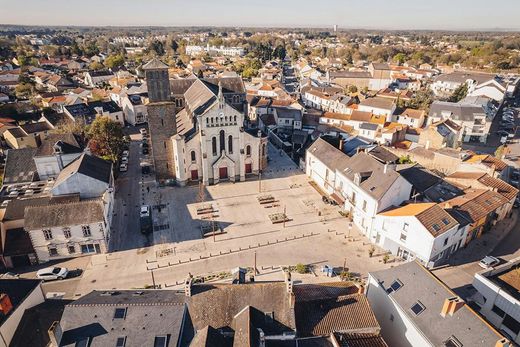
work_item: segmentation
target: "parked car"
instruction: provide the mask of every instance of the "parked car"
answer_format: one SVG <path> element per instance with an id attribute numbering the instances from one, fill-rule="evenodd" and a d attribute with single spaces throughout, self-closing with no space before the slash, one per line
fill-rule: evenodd
<path id="1" fill-rule="evenodd" d="M 141 135 L 146 135 L 147 134 L 147 130 L 144 128 L 142 128 L 139 130 Z"/>
<path id="2" fill-rule="evenodd" d="M 128 169 L 128 164 L 126 163 L 122 163 L 121 165 L 120 163 L 119 171 L 122 172 L 126 172 Z"/>
<path id="3" fill-rule="evenodd" d="M 143 148 L 148 148 L 149 146 L 150 145 L 146 142 L 142 142 L 140 146 Z"/>
<path id="4" fill-rule="evenodd" d="M 480 266 L 487 269 L 488 268 L 499 264 L 500 262 L 501 261 L 497 258 L 492 256 L 486 256 L 479 262 L 479 266 Z"/>
<path id="5" fill-rule="evenodd" d="M 149 151 L 147 147 L 143 147 L 142 152 L 143 155 L 145 155 L 149 154 Z"/>
<path id="6" fill-rule="evenodd" d="M 61 280 L 67 277 L 68 273 L 68 269 L 63 267 L 49 267 L 39 270 L 36 275 L 38 279 L 41 279 L 45 281 L 52 280 Z"/>
<path id="7" fill-rule="evenodd" d="M 126 164 L 128 164 L 128 157 L 125 156 L 121 158 L 121 163 Z"/>
<path id="8" fill-rule="evenodd" d="M 509 132 L 505 130 L 501 130 L 497 131 L 497 134 L 502 137 L 507 137 L 509 134 Z"/>
<path id="9" fill-rule="evenodd" d="M 125 150 L 122 152 L 122 156 L 127 157 L 129 156 L 129 150 Z"/>
<path id="10" fill-rule="evenodd" d="M 7 272 L 5 273 L 0 275 L 0 278 L 3 279 L 17 279 L 21 276 L 20 275 L 12 272 Z"/>

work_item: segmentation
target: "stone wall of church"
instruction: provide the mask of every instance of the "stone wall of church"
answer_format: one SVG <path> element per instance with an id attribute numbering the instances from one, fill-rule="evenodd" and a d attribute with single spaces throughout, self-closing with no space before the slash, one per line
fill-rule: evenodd
<path id="1" fill-rule="evenodd" d="M 173 159 L 173 147 L 171 137 L 177 133 L 175 113 L 175 104 L 172 102 L 162 102 L 160 103 L 152 103 L 147 105 L 148 115 L 148 123 L 152 149 L 156 178 L 161 181 L 175 178 L 175 167 Z"/>

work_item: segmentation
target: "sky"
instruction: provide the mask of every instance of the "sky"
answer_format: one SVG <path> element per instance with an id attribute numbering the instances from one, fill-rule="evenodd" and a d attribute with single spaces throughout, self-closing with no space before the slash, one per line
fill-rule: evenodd
<path id="1" fill-rule="evenodd" d="M 85 1 L 69 0 L 0 0 L 0 24 L 102 26 L 187 26 L 308 27 L 331 27 L 336 23 L 340 28 L 381 29 L 423 29 L 448 30 L 520 29 L 520 0 L 314 0 L 89 0 Z"/>

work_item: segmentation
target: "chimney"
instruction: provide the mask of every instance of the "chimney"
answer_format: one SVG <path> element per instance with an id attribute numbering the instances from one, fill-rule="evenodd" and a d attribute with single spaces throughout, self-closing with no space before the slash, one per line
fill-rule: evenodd
<path id="1" fill-rule="evenodd" d="M 186 298 L 187 297 L 191 297 L 192 295 L 191 290 L 193 279 L 192 274 L 191 276 L 191 272 L 185 282 L 184 290 Z"/>
<path id="2" fill-rule="evenodd" d="M 10 299 L 8 295 L 4 293 L 0 294 L 0 312 L 4 313 L 3 314 L 3 315 L 7 315 L 13 308 L 13 306 Z"/>
<path id="3" fill-rule="evenodd" d="M 500 340 L 495 344 L 495 347 L 512 347 L 512 346 L 511 342 L 508 339 L 504 338 Z"/>
<path id="4" fill-rule="evenodd" d="M 446 299 L 442 308 L 441 312 L 441 316 L 444 317 L 447 315 L 453 316 L 455 312 L 456 312 L 462 307 L 466 304 L 465 303 L 460 297 L 452 297 Z"/>
<path id="5" fill-rule="evenodd" d="M 425 149 L 428 150 L 430 146 L 430 142 L 431 141 L 427 140 L 425 145 Z"/>
<path id="6" fill-rule="evenodd" d="M 344 142 L 343 138 L 340 138 L 339 141 L 339 150 L 342 151 L 343 151 L 343 146 Z"/>
<path id="7" fill-rule="evenodd" d="M 293 284 L 292 277 L 290 271 L 286 271 L 284 275 L 285 275 L 285 280 L 287 291 L 287 293 L 292 294 L 293 292 Z"/>
<path id="8" fill-rule="evenodd" d="M 60 322 L 58 321 L 54 321 L 48 330 L 48 333 L 50 341 L 50 346 L 53 347 L 59 347 L 60 345 L 63 333 L 61 327 Z"/>
<path id="9" fill-rule="evenodd" d="M 389 170 L 388 165 L 389 164 L 384 164 L 384 172 L 383 170 L 384 174 L 387 174 L 388 172 L 388 168 Z"/>

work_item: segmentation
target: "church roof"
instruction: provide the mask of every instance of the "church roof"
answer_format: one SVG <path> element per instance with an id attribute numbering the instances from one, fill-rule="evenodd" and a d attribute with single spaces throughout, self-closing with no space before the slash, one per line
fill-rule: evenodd
<path id="1" fill-rule="evenodd" d="M 157 58 L 154 58 L 144 65 L 142 67 L 143 70 L 154 69 L 166 69 L 170 68 L 164 63 Z"/>

